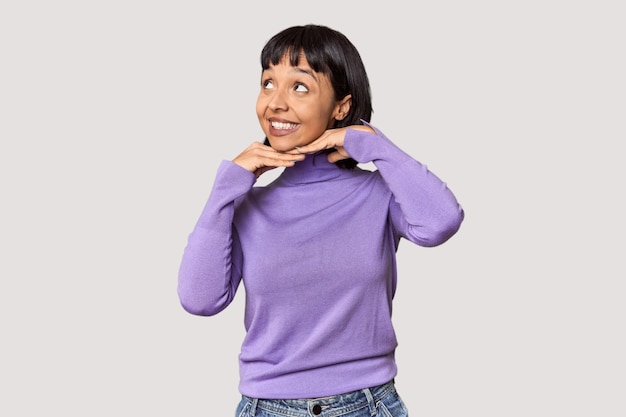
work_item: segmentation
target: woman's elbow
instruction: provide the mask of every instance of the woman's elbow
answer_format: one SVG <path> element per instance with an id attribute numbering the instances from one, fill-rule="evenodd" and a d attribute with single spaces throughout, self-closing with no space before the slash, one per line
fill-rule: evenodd
<path id="1" fill-rule="evenodd" d="M 464 219 L 464 211 L 460 208 L 455 214 L 441 217 L 427 226 L 417 226 L 413 228 L 414 234 L 412 240 L 419 245 L 427 247 L 433 247 L 438 246 L 444 243 L 457 233 Z"/>
<path id="2" fill-rule="evenodd" d="M 226 296 L 212 301 L 208 297 L 198 296 L 199 295 L 186 296 L 183 294 L 179 294 L 179 300 L 182 307 L 185 311 L 193 315 L 202 316 L 212 316 L 217 314 L 224 310 L 230 303 L 230 301 Z"/>

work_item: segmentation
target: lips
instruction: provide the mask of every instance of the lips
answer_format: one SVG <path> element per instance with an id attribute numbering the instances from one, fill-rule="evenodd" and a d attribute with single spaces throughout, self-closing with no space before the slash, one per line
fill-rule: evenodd
<path id="1" fill-rule="evenodd" d="M 300 125 L 299 124 L 285 121 L 271 120 L 270 119 L 269 124 L 270 135 L 278 137 L 288 135 L 298 129 Z"/>

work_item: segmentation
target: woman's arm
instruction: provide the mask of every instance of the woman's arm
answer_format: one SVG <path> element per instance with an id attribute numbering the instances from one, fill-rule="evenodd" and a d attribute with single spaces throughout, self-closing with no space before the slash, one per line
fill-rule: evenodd
<path id="1" fill-rule="evenodd" d="M 187 244 L 184 250 L 178 276 L 178 293 L 181 304 L 185 310 L 192 314 L 207 316 L 217 314 L 228 306 L 233 300 L 241 279 L 241 253 L 239 243 L 233 228 L 233 220 L 236 200 L 247 193 L 253 185 L 256 179 L 253 173 L 230 161 L 223 161 L 219 168 L 210 196 L 193 230 L 189 236 Z"/>
<path id="2" fill-rule="evenodd" d="M 344 139 L 344 148 L 351 157 L 361 163 L 373 162 L 391 191 L 394 198 L 390 206 L 392 220 L 396 229 L 401 236 L 421 246 L 436 246 L 442 244 L 457 232 L 464 218 L 464 211 L 447 185 L 420 163 L 396 146 L 379 130 L 370 125 L 376 133 L 353 129 L 348 129 Z"/>

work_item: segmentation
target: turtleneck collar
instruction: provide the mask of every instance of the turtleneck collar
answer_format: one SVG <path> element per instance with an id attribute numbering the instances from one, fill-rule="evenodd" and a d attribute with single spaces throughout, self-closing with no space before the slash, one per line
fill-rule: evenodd
<path id="1" fill-rule="evenodd" d="M 350 170 L 344 169 L 339 167 L 335 164 L 328 161 L 327 156 L 327 151 L 320 151 L 314 154 L 307 155 L 305 159 L 296 163 L 294 167 L 286 168 L 280 176 L 279 181 L 285 184 L 293 185 L 314 183 L 338 179 L 343 177 L 350 176 Z"/>

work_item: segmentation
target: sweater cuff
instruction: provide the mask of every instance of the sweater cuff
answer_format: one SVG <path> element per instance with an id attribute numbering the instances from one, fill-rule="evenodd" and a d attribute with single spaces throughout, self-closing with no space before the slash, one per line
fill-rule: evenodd
<path id="1" fill-rule="evenodd" d="M 359 163 L 364 163 L 382 161 L 392 161 L 396 164 L 401 164 L 412 158 L 393 143 L 377 128 L 368 123 L 363 121 L 365 125 L 373 129 L 376 133 L 371 133 L 348 128 L 344 140 L 344 147 L 350 156 Z"/>
<path id="2" fill-rule="evenodd" d="M 217 193 L 220 195 L 228 195 L 234 199 L 248 192 L 252 187 L 256 181 L 254 174 L 232 161 L 225 160 L 221 162 L 218 168 L 214 185 L 213 193 Z"/>

